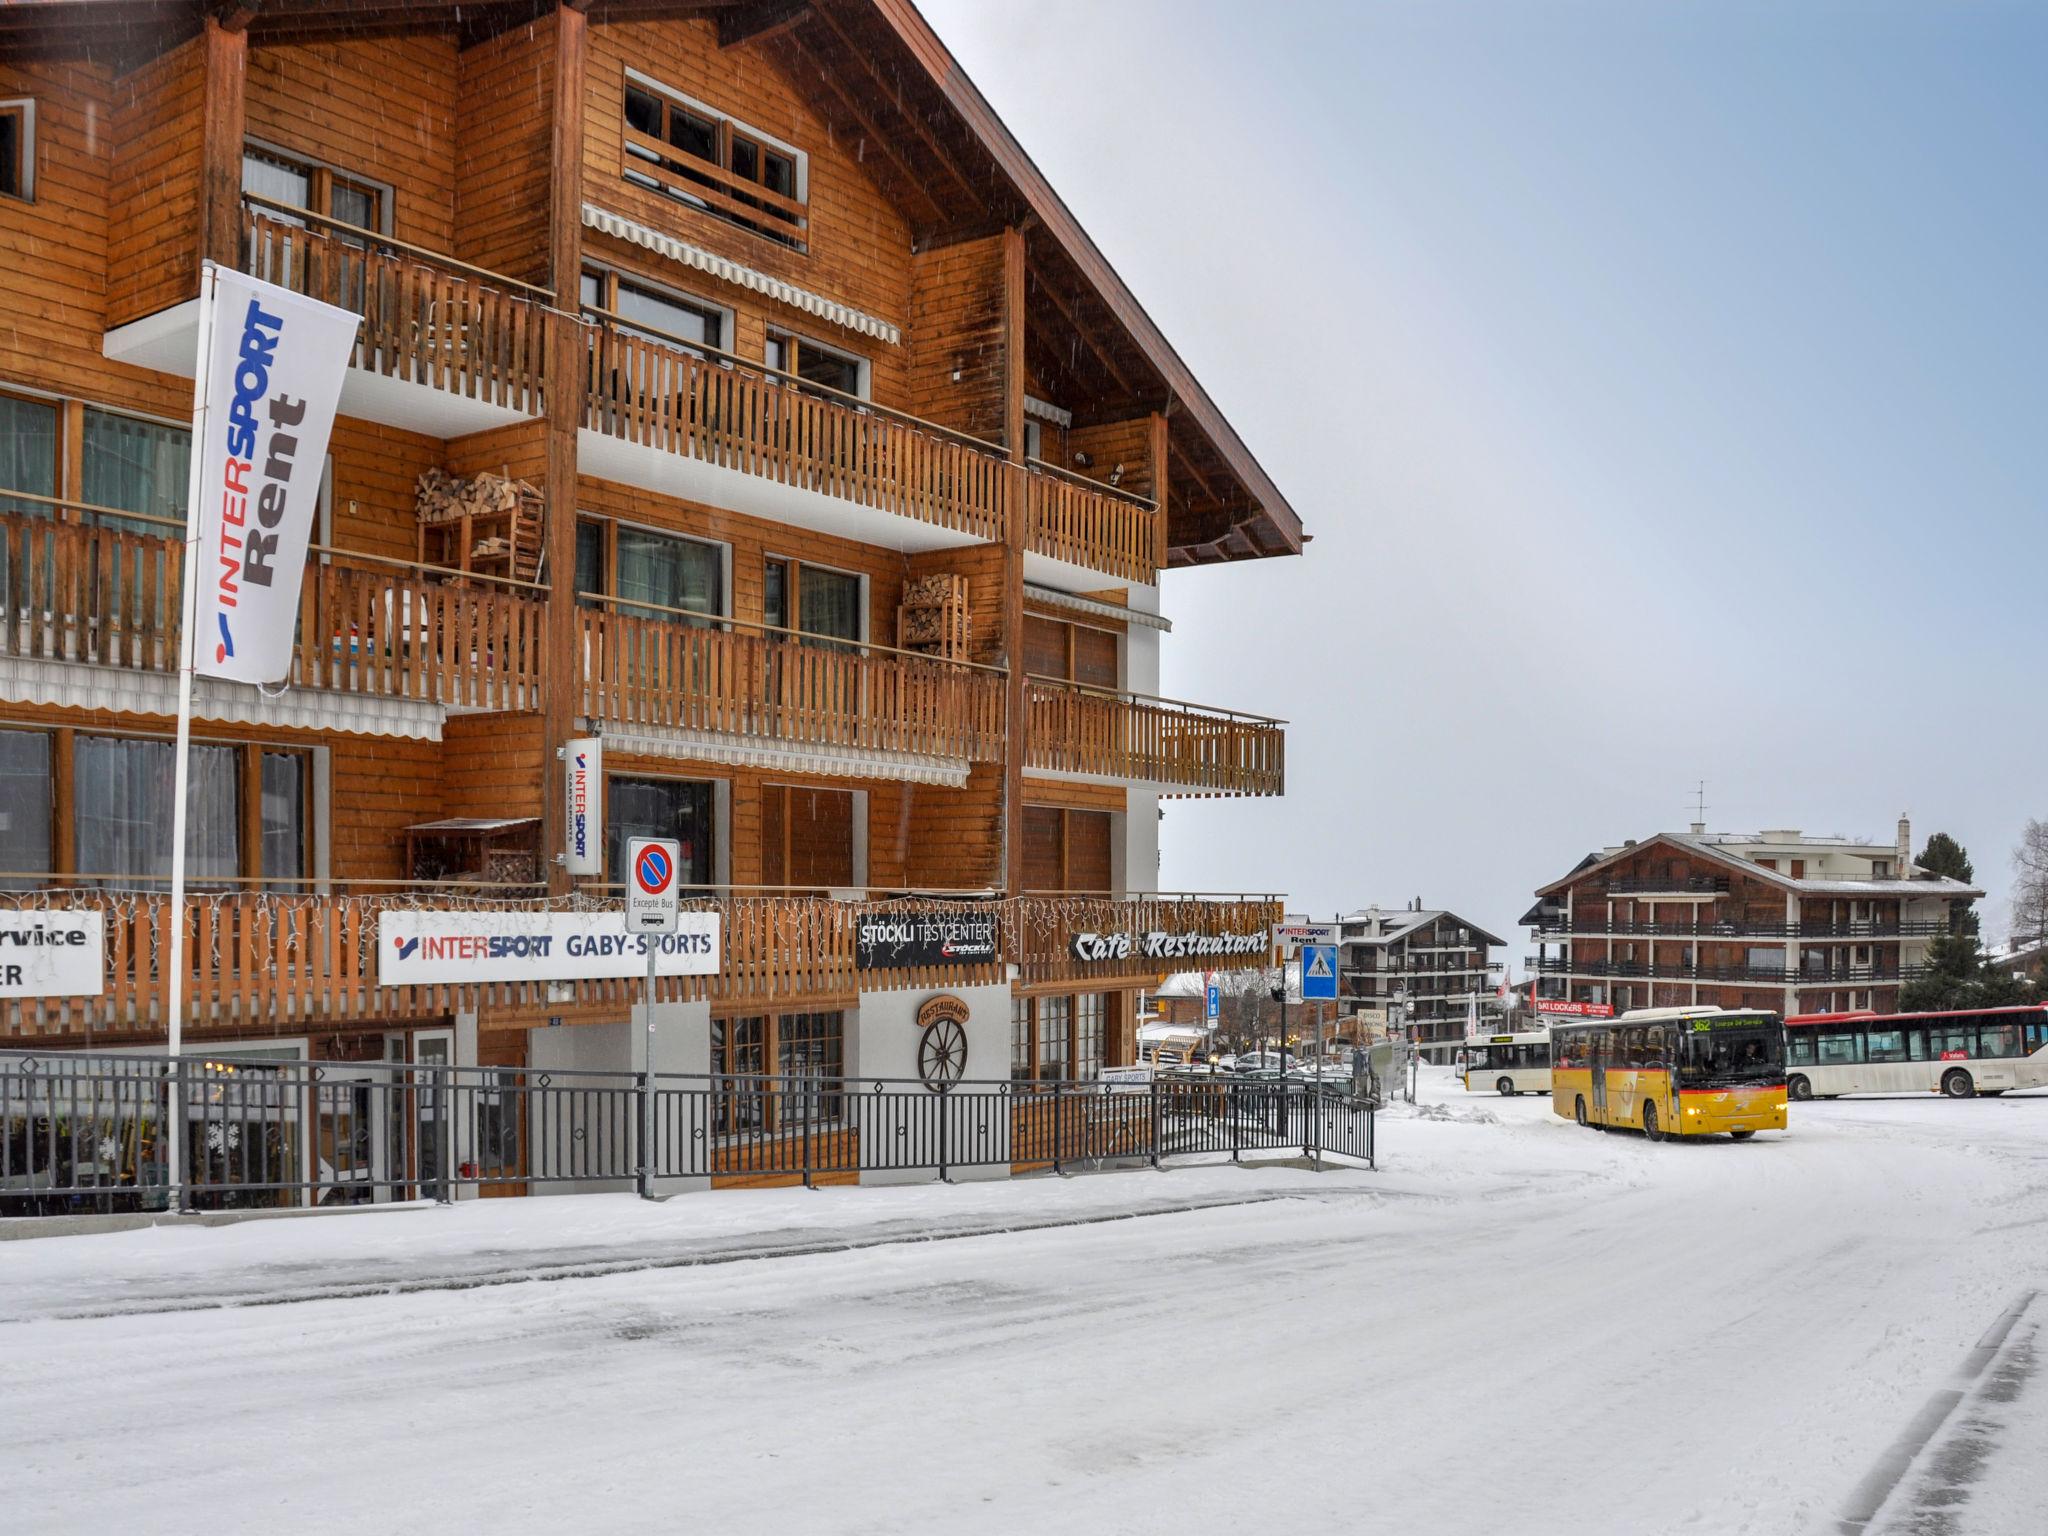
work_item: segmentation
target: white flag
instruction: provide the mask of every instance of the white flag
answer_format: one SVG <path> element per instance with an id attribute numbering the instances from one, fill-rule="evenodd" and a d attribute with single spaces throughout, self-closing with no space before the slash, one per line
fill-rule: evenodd
<path id="1" fill-rule="evenodd" d="M 185 576 L 197 585 L 194 666 L 198 674 L 261 684 L 287 678 L 304 571 L 332 423 L 358 323 L 357 315 L 241 274 L 216 268 L 200 303 L 212 305 L 210 326 L 202 314 L 201 336 L 211 335 L 210 356 L 198 359 L 206 383 L 195 425 L 199 460 L 197 505 L 192 509 L 198 551 Z"/>

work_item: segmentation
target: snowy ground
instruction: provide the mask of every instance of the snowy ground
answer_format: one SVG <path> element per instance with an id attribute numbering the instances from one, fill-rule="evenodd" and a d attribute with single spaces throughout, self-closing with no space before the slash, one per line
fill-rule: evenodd
<path id="1" fill-rule="evenodd" d="M 652 1207 L 615 1196 L 471 1203 L 459 1207 L 0 1244 L 0 1401 L 10 1409 L 0 1531 L 898 1531 L 1603 1533 L 1816 1534 L 1894 1484 L 1870 1531 L 2031 1536 L 2047 1527 L 2048 1096 L 1799 1105 L 1791 1132 L 1747 1143 L 1651 1144 L 1566 1126 L 1538 1099 L 1469 1098 L 1433 1071 L 1422 1108 L 1382 1120 L 1380 1173 L 1203 1168 L 959 1188 L 719 1193 Z"/>

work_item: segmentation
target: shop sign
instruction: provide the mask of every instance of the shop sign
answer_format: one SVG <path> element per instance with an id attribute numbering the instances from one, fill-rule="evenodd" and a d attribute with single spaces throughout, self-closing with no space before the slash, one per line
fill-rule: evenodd
<path id="1" fill-rule="evenodd" d="M 1535 1012 L 1576 1017 L 1590 1017 L 1605 1018 L 1614 1016 L 1613 1005 L 1560 999 L 1536 999 Z"/>
<path id="2" fill-rule="evenodd" d="M 566 815 L 567 846 L 564 851 L 564 869 L 572 876 L 596 876 L 604 873 L 603 787 L 602 740 L 597 737 L 571 738 L 564 751 L 566 792 L 567 796 Z"/>
<path id="3" fill-rule="evenodd" d="M 988 964 L 997 958 L 996 913 L 993 909 L 951 910 L 862 913 L 856 923 L 856 966 L 860 970 L 894 969 L 939 965 Z"/>
<path id="4" fill-rule="evenodd" d="M 628 931 L 624 912 L 417 911 L 381 913 L 378 924 L 378 981 L 383 986 L 444 985 L 553 980 L 566 981 L 642 977 L 647 971 L 648 944 L 654 944 L 657 976 L 697 976 L 717 974 L 722 951 L 719 913 L 694 911 L 680 913 L 673 932 L 647 934 Z"/>
<path id="5" fill-rule="evenodd" d="M 96 911 L 49 910 L 0 912 L 0 998 L 97 997 L 104 991 L 103 915 Z"/>
<path id="6" fill-rule="evenodd" d="M 1163 960 L 1267 954 L 1270 940 L 1266 932 L 1216 934 L 1189 932 L 1150 931 L 1143 934 L 1082 932 L 1070 937 L 1070 953 L 1078 960 L 1094 962 L 1136 959 Z"/>

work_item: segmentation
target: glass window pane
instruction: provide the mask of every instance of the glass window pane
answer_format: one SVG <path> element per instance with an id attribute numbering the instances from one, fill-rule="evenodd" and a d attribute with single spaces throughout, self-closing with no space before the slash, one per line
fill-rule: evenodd
<path id="1" fill-rule="evenodd" d="M 18 109 L 0 111 L 0 192 L 10 196 L 21 197 L 25 178 L 25 146 L 24 117 Z"/>
<path id="2" fill-rule="evenodd" d="M 717 546 L 622 526 L 617 534 L 615 595 L 619 598 L 702 615 L 717 615 L 723 612 L 720 550 Z M 676 617 L 652 609 L 643 611 L 650 617 Z"/>
<path id="3" fill-rule="evenodd" d="M 1905 1040 L 1901 1031 L 1873 1029 L 1866 1037 L 1867 1061 L 1874 1063 L 1902 1061 L 1907 1059 Z"/>
<path id="4" fill-rule="evenodd" d="M 765 1072 L 766 1019 L 753 1017 L 711 1022 L 711 1062 L 713 1075 L 721 1077 L 758 1078 Z M 715 1128 L 723 1134 L 758 1128 L 765 1124 L 766 1095 L 760 1082 L 727 1083 L 720 1084 L 715 1114 Z"/>
<path id="5" fill-rule="evenodd" d="M 625 93 L 625 118 L 628 125 L 636 131 L 654 136 L 660 136 L 662 115 L 661 106 L 657 98 L 647 92 L 628 86 Z"/>
<path id="6" fill-rule="evenodd" d="M 605 533 L 603 525 L 586 521 L 578 523 L 576 533 L 576 559 L 575 580 L 580 602 L 589 602 L 579 594 L 604 594 L 604 555 Z"/>
<path id="7" fill-rule="evenodd" d="M 734 137 L 731 146 L 731 169 L 738 178 L 753 182 L 759 182 L 759 147 L 748 140 Z"/>
<path id="8" fill-rule="evenodd" d="M 298 752 L 264 752 L 261 765 L 262 873 L 266 879 L 291 882 L 294 887 L 306 874 L 305 851 L 306 847 L 305 760 Z"/>
<path id="9" fill-rule="evenodd" d="M 0 395 L 0 487 L 45 496 L 55 496 L 58 435 L 58 410 L 53 404 Z M 0 497 L 0 511 L 47 515 L 51 509 L 32 503 Z"/>
<path id="10" fill-rule="evenodd" d="M 623 883 L 626 877 L 624 863 L 627 840 L 639 837 L 674 838 L 682 844 L 678 879 L 684 886 L 708 886 L 714 879 L 714 786 L 708 781 L 615 777 L 608 779 L 605 812 L 608 868 L 613 882 Z"/>
<path id="11" fill-rule="evenodd" d="M 1069 1034 L 1072 1023 L 1072 998 L 1062 996 L 1038 998 L 1038 1076 L 1040 1080 L 1063 1079 L 1072 1076 Z"/>
<path id="12" fill-rule="evenodd" d="M 806 565 L 800 568 L 799 628 L 806 634 L 845 640 L 858 640 L 860 636 L 860 582 L 858 576 Z"/>
<path id="13" fill-rule="evenodd" d="M 84 414 L 83 467 L 83 496 L 92 504 L 181 522 L 185 521 L 190 449 L 190 428 L 164 425 L 88 407 Z M 158 526 L 114 520 L 133 531 L 162 535 L 168 531 Z"/>
<path id="14" fill-rule="evenodd" d="M 1011 1076 L 1013 1080 L 1029 1080 L 1033 1074 L 1030 1016 L 1031 1001 L 1027 998 L 1013 998 L 1012 1015 L 1012 1047 Z"/>
<path id="15" fill-rule="evenodd" d="M 723 348 L 723 314 L 719 311 L 622 282 L 618 286 L 617 311 L 623 318 L 662 333 L 667 337 L 717 348 Z"/>
<path id="16" fill-rule="evenodd" d="M 1074 1076 L 1081 1080 L 1093 1080 L 1099 1073 L 1102 1064 L 1106 1007 L 1106 996 L 1099 994 L 1081 994 L 1075 1001 L 1075 1047 Z"/>
<path id="17" fill-rule="evenodd" d="M 581 303 L 587 307 L 598 308 L 606 308 L 604 301 L 604 279 L 602 274 L 585 270 L 581 275 L 579 291 Z"/>
<path id="18" fill-rule="evenodd" d="M 698 115 L 683 108 L 671 105 L 669 109 L 670 119 L 669 142 L 697 158 L 717 161 L 717 126 L 714 121 Z"/>
<path id="19" fill-rule="evenodd" d="M 796 348 L 798 360 L 797 374 L 808 382 L 818 384 L 847 395 L 860 396 L 861 369 L 858 359 L 830 351 L 811 343 L 799 341 Z"/>
<path id="20" fill-rule="evenodd" d="M 376 190 L 336 180 L 332 186 L 331 199 L 331 217 L 364 229 L 380 230 L 380 197 Z"/>
<path id="21" fill-rule="evenodd" d="M 49 736 L 41 732 L 0 730 L 0 889 L 13 890 L 33 889 L 39 882 L 32 877 L 50 870 L 52 795 Z"/>
<path id="22" fill-rule="evenodd" d="M 795 198 L 795 180 L 794 161 L 789 157 L 774 151 L 764 151 L 763 183 L 768 189 L 782 196 Z"/>
<path id="23" fill-rule="evenodd" d="M 98 883 L 152 887 L 169 873 L 175 750 L 171 742 L 80 735 L 75 742 L 74 791 L 78 868 Z M 193 746 L 187 800 L 187 880 L 212 882 L 240 874 L 237 748 L 218 745 Z"/>
<path id="24" fill-rule="evenodd" d="M 299 209 L 307 208 L 310 202 L 310 173 L 306 167 L 259 150 L 244 150 L 242 190 Z"/>

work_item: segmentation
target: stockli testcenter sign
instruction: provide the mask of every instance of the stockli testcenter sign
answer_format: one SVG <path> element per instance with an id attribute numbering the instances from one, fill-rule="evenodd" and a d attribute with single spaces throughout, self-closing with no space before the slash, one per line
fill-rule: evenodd
<path id="1" fill-rule="evenodd" d="M 856 967 L 861 970 L 896 969 L 924 966 L 986 964 L 997 959 L 997 919 L 994 910 L 963 909 L 954 911 L 869 913 L 858 918 L 856 932 Z"/>

